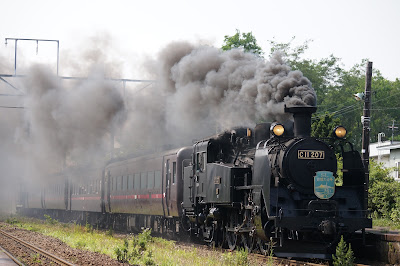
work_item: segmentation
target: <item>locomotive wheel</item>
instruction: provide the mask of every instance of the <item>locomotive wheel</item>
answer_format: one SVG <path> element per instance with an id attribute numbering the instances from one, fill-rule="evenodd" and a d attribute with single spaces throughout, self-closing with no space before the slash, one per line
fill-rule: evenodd
<path id="1" fill-rule="evenodd" d="M 215 247 L 222 247 L 224 243 L 225 237 L 225 231 L 221 225 L 219 225 L 216 230 L 215 233 Z"/>
<path id="2" fill-rule="evenodd" d="M 237 240 L 237 235 L 236 233 L 231 231 L 227 231 L 226 234 L 226 238 L 228 246 L 228 248 L 232 251 L 236 248 Z"/>
<path id="3" fill-rule="evenodd" d="M 191 227 L 191 223 L 188 217 L 185 215 L 186 216 L 182 216 L 181 222 L 181 226 L 184 231 L 186 232 L 190 232 L 192 228 Z"/>
<path id="4" fill-rule="evenodd" d="M 266 256 L 269 255 L 270 245 L 270 244 L 263 240 L 259 238 L 257 240 L 257 245 L 260 251 L 260 253 Z"/>
<path id="5" fill-rule="evenodd" d="M 226 227 L 226 231 L 225 236 L 226 234 L 226 239 L 228 246 L 228 248 L 232 251 L 236 248 L 237 242 L 238 237 L 236 232 L 232 231 L 232 229 L 236 227 L 238 224 L 238 214 L 233 212 L 229 215 L 229 221 Z"/>
<path id="6" fill-rule="evenodd" d="M 252 252 L 252 251 L 254 247 L 254 243 L 255 241 L 254 236 L 250 236 L 250 234 L 248 233 L 243 233 L 241 236 L 242 243 L 244 247 L 248 253 Z"/>
<path id="7" fill-rule="evenodd" d="M 205 229 L 209 231 L 208 233 L 208 237 L 206 238 L 204 238 L 204 240 L 210 247 L 214 247 L 215 245 L 215 240 L 214 242 L 216 232 L 215 227 L 213 224 L 211 227 Z"/>

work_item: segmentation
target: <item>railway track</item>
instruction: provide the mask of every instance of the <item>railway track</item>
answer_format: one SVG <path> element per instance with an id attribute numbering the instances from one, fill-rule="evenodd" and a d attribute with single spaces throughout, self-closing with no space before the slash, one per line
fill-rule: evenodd
<path id="1" fill-rule="evenodd" d="M 23 263 L 22 263 L 16 258 L 8 252 L 2 247 L 0 245 L 0 259 L 1 263 L 0 264 L 11 265 L 13 261 L 16 265 L 23 266 Z"/>
<path id="2" fill-rule="evenodd" d="M 314 266 L 329 265 L 329 263 L 315 263 L 302 261 L 292 260 L 294 259 L 289 259 L 274 257 L 267 256 L 255 253 L 252 253 L 251 256 L 256 257 L 260 260 L 264 260 L 266 262 L 272 262 L 267 264 L 271 264 L 276 265 L 299 266 L 306 265 L 310 266 Z"/>
<path id="3" fill-rule="evenodd" d="M 68 262 L 58 257 L 51 254 L 46 251 L 35 246 L 12 235 L 2 230 L 0 230 L 0 235 L 1 235 L 16 242 L 20 245 L 21 245 L 37 254 L 39 254 L 44 257 L 55 265 L 71 266 L 75 265 L 73 264 Z"/>
<path id="4" fill-rule="evenodd" d="M 285 258 L 281 258 L 273 256 L 263 255 L 256 252 L 258 251 L 254 251 L 248 254 L 249 259 L 253 261 L 258 265 L 273 265 L 296 266 L 318 266 L 329 265 L 329 261 L 323 261 L 323 260 L 316 262 L 303 261 L 299 260 Z M 188 242 L 182 242 L 188 245 L 192 246 L 198 249 L 212 249 L 210 250 L 216 249 L 212 246 L 198 243 Z M 216 248 L 221 250 L 222 253 L 230 253 L 229 249 L 221 248 Z M 360 266 L 366 266 L 364 265 L 354 264 Z"/>

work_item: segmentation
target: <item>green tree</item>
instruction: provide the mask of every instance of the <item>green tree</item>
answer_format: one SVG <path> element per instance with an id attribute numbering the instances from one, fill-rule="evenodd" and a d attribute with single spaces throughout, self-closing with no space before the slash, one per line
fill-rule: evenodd
<path id="1" fill-rule="evenodd" d="M 400 183 L 394 180 L 394 178 L 390 176 L 391 168 L 386 168 L 380 163 L 378 163 L 371 159 L 370 164 L 370 168 L 369 191 L 368 204 L 370 209 L 376 216 L 380 217 L 391 218 L 392 212 L 396 210 L 396 205 L 400 198 Z"/>
<path id="2" fill-rule="evenodd" d="M 335 127 L 340 125 L 340 119 L 336 117 L 335 119 L 334 114 L 325 113 L 325 114 L 318 115 L 314 115 L 312 119 L 313 120 L 311 128 L 311 136 L 321 138 L 327 138 L 332 137 L 333 130 Z"/>
<path id="3" fill-rule="evenodd" d="M 332 255 L 333 261 L 333 265 L 336 266 L 345 266 L 354 265 L 354 254 L 351 248 L 351 243 L 347 248 L 347 245 L 342 236 L 341 235 L 341 239 L 336 248 L 336 255 Z"/>
<path id="4" fill-rule="evenodd" d="M 274 40 L 270 41 L 271 47 L 271 53 L 279 51 L 283 54 L 285 59 L 294 70 L 300 70 L 312 83 L 317 95 L 317 102 L 318 110 L 314 117 L 322 116 L 326 113 L 333 114 L 333 118 L 340 118 L 341 124 L 347 128 L 349 135 L 348 139 L 355 145 L 355 149 L 361 150 L 362 130 L 361 118 L 363 111 L 363 102 L 358 102 L 354 100 L 353 94 L 365 91 L 365 75 L 367 59 L 363 59 L 360 64 L 356 64 L 348 70 L 343 69 L 340 59 L 331 54 L 329 57 L 317 60 L 303 59 L 304 53 L 309 47 L 310 40 L 305 41 L 302 45 L 297 46 L 293 46 L 294 36 L 288 43 L 279 43 Z M 391 136 L 391 133 L 387 126 L 391 124 L 393 119 L 400 117 L 400 109 L 397 104 L 400 100 L 400 80 L 390 81 L 384 78 L 378 69 L 374 68 L 372 78 L 372 92 L 371 129 L 370 133 L 371 141 L 376 142 L 378 133 L 383 131 L 387 136 Z M 317 122 L 314 118 L 314 123 Z"/>
<path id="5" fill-rule="evenodd" d="M 400 223 L 400 196 L 397 196 L 395 200 L 396 201 L 395 206 L 393 210 L 390 215 L 391 220 L 392 220 L 398 224 Z"/>
<path id="6" fill-rule="evenodd" d="M 262 56 L 263 54 L 262 48 L 258 45 L 256 39 L 253 35 L 252 32 L 246 33 L 241 33 L 237 28 L 236 30 L 236 34 L 232 35 L 233 36 L 225 35 L 224 38 L 224 43 L 221 49 L 225 51 L 230 50 L 234 48 L 243 48 L 245 52 L 249 52 Z"/>
<path id="7" fill-rule="evenodd" d="M 379 163 L 372 159 L 370 161 L 370 171 L 369 184 L 370 186 L 374 186 L 376 182 L 395 183 L 396 181 L 390 175 L 391 170 L 393 169 L 384 167 L 382 163 Z"/>

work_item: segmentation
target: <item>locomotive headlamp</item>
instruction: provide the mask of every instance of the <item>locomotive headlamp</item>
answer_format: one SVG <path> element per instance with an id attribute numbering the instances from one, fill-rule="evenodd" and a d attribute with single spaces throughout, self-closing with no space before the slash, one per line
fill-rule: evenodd
<path id="1" fill-rule="evenodd" d="M 337 138 L 342 139 L 346 136 L 347 132 L 347 130 L 342 126 L 337 126 L 334 130 L 334 134 Z"/>
<path id="2" fill-rule="evenodd" d="M 272 135 L 279 137 L 283 135 L 284 131 L 284 129 L 283 125 L 279 124 L 273 124 L 272 126 L 272 130 L 270 131 L 274 134 Z"/>

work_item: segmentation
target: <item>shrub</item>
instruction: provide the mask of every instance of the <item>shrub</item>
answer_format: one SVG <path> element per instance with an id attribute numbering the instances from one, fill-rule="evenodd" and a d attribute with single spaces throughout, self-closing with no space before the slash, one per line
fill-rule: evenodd
<path id="1" fill-rule="evenodd" d="M 94 230 L 92 225 L 88 223 L 86 223 L 85 226 L 85 231 L 88 233 L 92 233 L 93 235 L 93 230 Z"/>
<path id="2" fill-rule="evenodd" d="M 400 207 L 400 183 L 395 181 L 390 175 L 392 169 L 383 167 L 383 165 L 371 160 L 370 169 L 369 195 L 368 202 L 368 206 L 375 216 L 380 217 L 396 219 L 398 215 L 395 208 Z M 392 212 L 396 212 L 393 215 Z"/>
<path id="3" fill-rule="evenodd" d="M 236 252 L 236 265 L 248 265 L 248 254 L 247 250 L 243 249 L 241 249 Z"/>
<path id="4" fill-rule="evenodd" d="M 237 251 L 233 252 L 228 252 L 223 254 L 223 257 L 224 265 L 238 265 L 243 266 L 248 265 L 248 252 L 244 249 L 242 248 Z"/>
<path id="5" fill-rule="evenodd" d="M 151 251 L 152 250 L 148 250 L 148 243 L 152 241 L 151 230 L 146 229 L 140 234 L 136 236 L 133 236 L 132 241 L 131 247 L 129 247 L 129 241 L 125 239 L 123 245 L 114 249 L 114 252 L 116 256 L 118 261 L 123 262 L 128 262 L 131 264 L 135 264 L 154 265 L 153 255 Z"/>
<path id="6" fill-rule="evenodd" d="M 49 215 L 45 214 L 44 216 L 46 220 L 46 223 L 51 224 L 53 225 L 58 223 L 58 222 L 57 220 L 50 217 Z"/>
<path id="7" fill-rule="evenodd" d="M 117 260 L 124 263 L 128 261 L 128 252 L 129 244 L 127 239 L 124 239 L 124 243 L 122 247 L 116 247 L 115 250 L 114 250 L 117 257 Z"/>
<path id="8" fill-rule="evenodd" d="M 341 235 L 341 239 L 336 248 L 336 256 L 332 254 L 333 261 L 333 265 L 336 266 L 344 266 L 353 265 L 354 263 L 354 254 L 351 248 L 351 243 L 347 248 L 347 245 L 342 236 Z"/>
<path id="9" fill-rule="evenodd" d="M 109 228 L 106 233 L 107 236 L 113 236 L 113 229 L 111 228 Z"/>
<path id="10" fill-rule="evenodd" d="M 273 240 L 270 240 L 269 250 L 268 255 L 267 261 L 267 265 L 274 265 L 273 254 L 273 250 L 275 246 L 275 244 L 277 243 L 273 242 Z"/>
<path id="11" fill-rule="evenodd" d="M 7 218 L 6 221 L 6 223 L 13 225 L 20 223 L 15 217 L 14 218 L 10 219 L 12 218 Z"/>
<path id="12" fill-rule="evenodd" d="M 390 215 L 391 220 L 395 222 L 397 225 L 400 224 L 400 196 L 398 196 L 397 198 L 396 196 L 395 202 L 395 206 L 393 210 Z"/>

